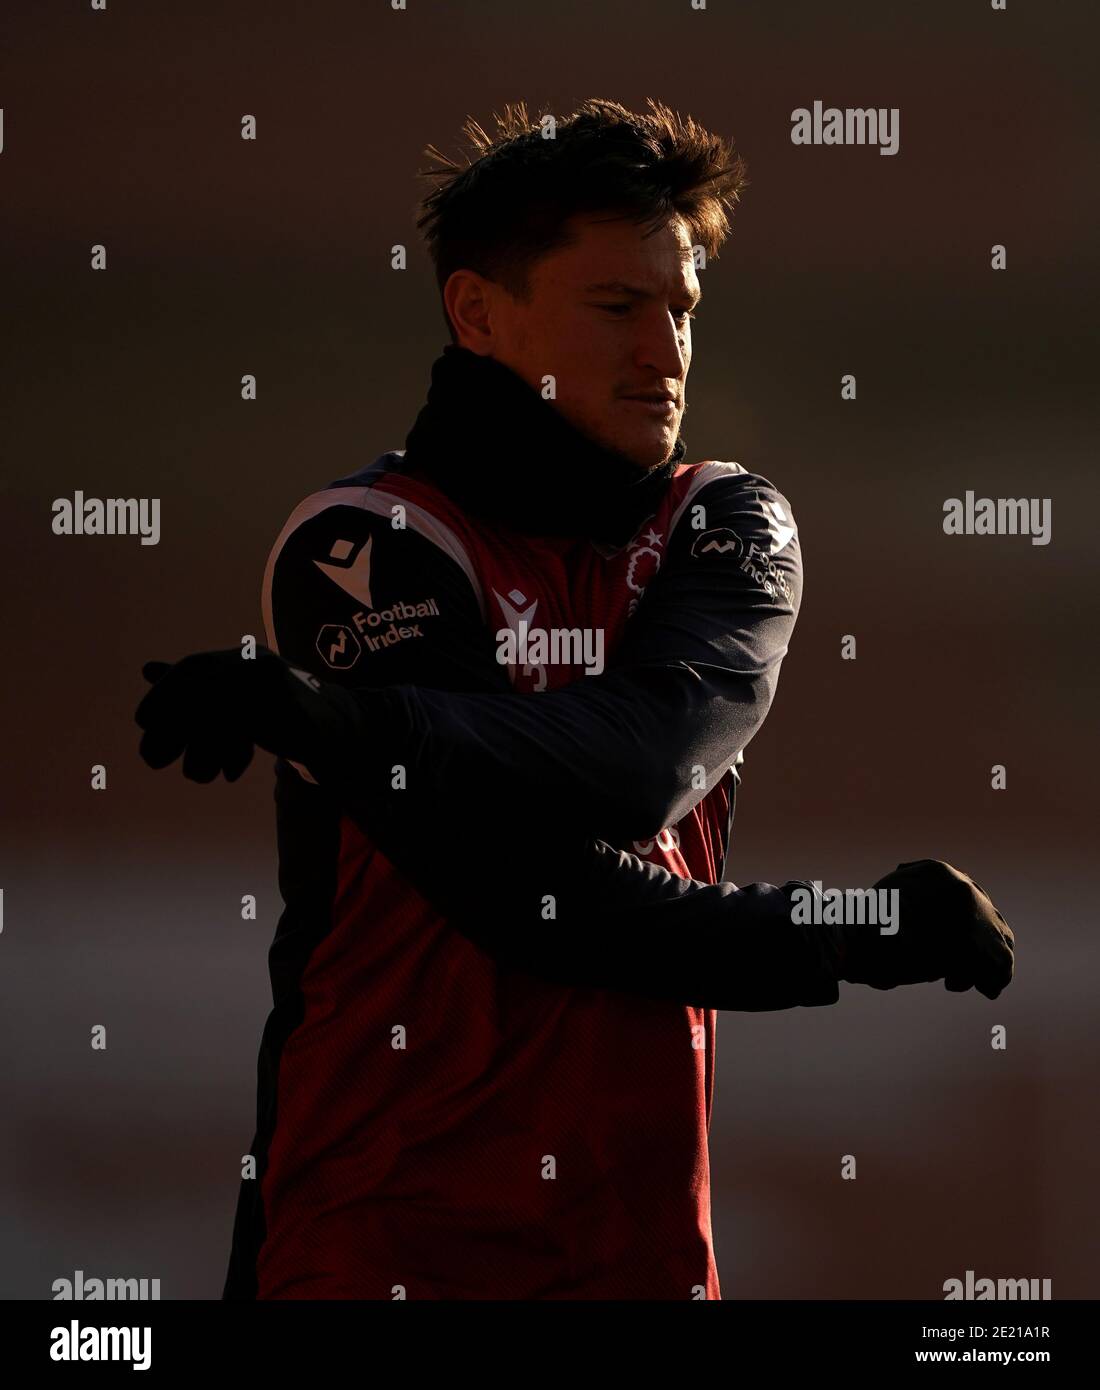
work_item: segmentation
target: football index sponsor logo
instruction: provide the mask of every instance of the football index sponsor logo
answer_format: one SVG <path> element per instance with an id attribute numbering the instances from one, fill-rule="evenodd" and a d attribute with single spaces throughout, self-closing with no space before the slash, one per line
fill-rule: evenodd
<path id="1" fill-rule="evenodd" d="M 699 534 L 692 543 L 691 552 L 694 558 L 728 557 L 737 562 L 738 568 L 771 596 L 779 595 L 788 604 L 792 604 L 792 593 L 787 577 L 773 559 L 789 544 L 796 532 L 783 507 L 778 503 L 767 503 L 766 513 L 769 535 L 767 549 L 763 548 L 754 541 L 747 542 L 730 528 L 714 528 Z"/>
<path id="2" fill-rule="evenodd" d="M 361 654 L 361 645 L 352 629 L 344 624 L 324 624 L 320 629 L 316 642 L 316 649 L 328 666 L 334 669 L 347 669 L 354 665 Z"/>
<path id="3" fill-rule="evenodd" d="M 381 651 L 403 641 L 414 640 L 424 635 L 420 620 L 439 615 L 440 610 L 434 598 L 418 601 L 397 600 L 381 610 L 374 607 L 371 589 L 371 569 L 372 535 L 355 553 L 350 563 L 338 563 L 353 555 L 354 543 L 343 539 L 333 541 L 327 561 L 314 560 L 319 570 L 364 607 L 351 615 L 350 624 L 332 623 L 322 625 L 316 640 L 316 650 L 330 668 L 344 670 L 356 665 L 364 645 L 369 652 Z"/>
<path id="4" fill-rule="evenodd" d="M 691 552 L 694 557 L 699 558 L 710 555 L 720 556 L 725 555 L 736 557 L 742 553 L 744 546 L 740 538 L 729 528 L 717 528 L 704 532 L 696 537 L 693 543 Z"/>

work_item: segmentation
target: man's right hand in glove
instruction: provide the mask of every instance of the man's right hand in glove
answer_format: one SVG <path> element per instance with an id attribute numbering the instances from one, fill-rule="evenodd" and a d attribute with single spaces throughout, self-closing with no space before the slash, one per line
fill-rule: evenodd
<path id="1" fill-rule="evenodd" d="M 848 925 L 838 928 L 841 955 L 837 978 L 879 989 L 943 979 L 949 991 L 974 989 L 994 1000 L 1013 978 L 1014 934 L 983 889 L 966 874 L 941 861 L 923 860 L 901 865 L 874 885 L 876 889 L 897 890 L 898 931 L 883 935 L 877 926 Z"/>

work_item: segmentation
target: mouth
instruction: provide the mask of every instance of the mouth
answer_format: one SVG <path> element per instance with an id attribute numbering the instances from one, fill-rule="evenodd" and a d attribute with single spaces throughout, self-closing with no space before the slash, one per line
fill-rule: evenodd
<path id="1" fill-rule="evenodd" d="M 656 417 L 671 417 L 676 411 L 678 403 L 676 397 L 670 393 L 663 391 L 652 391 L 625 396 L 622 399 Z"/>

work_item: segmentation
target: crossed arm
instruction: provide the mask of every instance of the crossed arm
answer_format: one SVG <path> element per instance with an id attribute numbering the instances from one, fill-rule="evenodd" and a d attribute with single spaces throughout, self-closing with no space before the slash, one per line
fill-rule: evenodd
<path id="1" fill-rule="evenodd" d="M 951 992 L 975 988 L 993 1000 L 1013 977 L 1013 934 L 981 886 L 943 861 L 906 862 L 874 886 L 899 894 L 901 931 L 886 938 L 859 926 L 799 925 L 790 908 L 794 884 L 735 886 L 681 879 L 609 844 L 673 824 L 721 777 L 764 719 L 798 604 L 798 551 L 772 534 L 766 487 L 739 494 L 728 479 L 710 488 L 706 525 L 719 543 L 707 546 L 684 530 L 632 619 L 608 673 L 530 697 L 511 692 L 474 592 L 458 567 L 447 568 L 421 537 L 398 534 L 343 500 L 295 531 L 272 565 L 269 640 L 283 655 L 265 649 L 251 662 L 235 650 L 202 653 L 144 668 L 153 685 L 137 709 L 142 757 L 158 768 L 183 755 L 183 774 L 197 781 L 239 777 L 258 745 L 278 755 L 280 786 L 295 799 L 300 834 L 325 823 L 335 807 L 361 824 L 379 848 L 461 931 L 498 959 L 564 984 L 600 986 L 695 1006 L 750 1010 L 836 1002 L 839 979 L 879 988 L 942 979 Z M 430 618 L 363 662 L 336 669 L 338 630 L 356 622 L 343 588 L 329 577 L 335 537 L 345 559 L 369 542 L 379 550 L 371 609 L 415 597 L 436 599 Z M 540 910 L 549 894 L 557 900 L 550 930 Z M 477 835 L 490 869 L 466 846 Z"/>
<path id="2" fill-rule="evenodd" d="M 274 650 L 332 686 L 349 731 L 337 766 L 325 770 L 346 796 L 388 780 L 394 763 L 406 767 L 409 781 L 444 798 L 458 783 L 478 792 L 488 809 L 516 803 L 610 839 L 640 839 L 678 821 L 723 775 L 764 722 L 801 598 L 801 562 L 793 527 L 776 537 L 767 508 L 779 496 L 759 479 L 727 474 L 697 493 L 705 529 L 681 522 L 669 539 L 666 557 L 604 674 L 536 695 L 513 693 L 471 586 L 458 564 L 414 530 L 394 530 L 383 516 L 339 501 L 296 527 L 279 551 L 270 569 L 268 643 Z M 349 567 L 369 543 L 372 609 L 377 612 L 432 599 L 439 612 L 417 622 L 415 634 L 357 657 L 326 660 L 324 632 L 364 630 L 361 603 L 330 577 L 336 567 L 328 556 L 338 540 Z"/>
<path id="3" fill-rule="evenodd" d="M 673 825 L 722 778 L 765 718 L 798 607 L 801 574 L 793 529 L 777 535 L 772 504 L 786 505 L 762 480 L 726 474 L 698 492 L 703 525 L 674 530 L 666 557 L 604 674 L 531 696 L 513 693 L 470 583 L 458 565 L 425 537 L 340 500 L 292 531 L 269 569 L 269 644 L 286 659 L 323 679 L 327 732 L 303 768 L 460 929 L 499 959 L 562 982 L 601 985 L 702 1006 L 760 1010 L 832 1002 L 838 997 L 831 938 L 819 928 L 792 924 L 788 892 L 770 885 L 701 884 L 612 847 Z M 364 623 L 362 604 L 330 577 L 335 541 L 349 566 L 369 543 L 372 610 L 431 608 L 426 616 L 395 622 L 407 635 L 349 661 Z M 492 868 L 475 874 L 468 849 L 473 838 L 487 847 Z M 539 915 L 549 896 L 557 908 L 552 930 Z"/>

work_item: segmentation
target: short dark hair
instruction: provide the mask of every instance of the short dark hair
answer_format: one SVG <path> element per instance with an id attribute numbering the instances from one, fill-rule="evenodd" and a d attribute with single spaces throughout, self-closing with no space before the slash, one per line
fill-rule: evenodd
<path id="1" fill-rule="evenodd" d="M 543 117 L 529 116 L 525 102 L 506 104 L 502 114 L 494 113 L 495 133 L 490 136 L 472 116 L 462 128 L 468 144 L 459 159 L 452 159 L 430 144 L 424 152 L 436 165 L 418 174 L 435 185 L 421 202 L 416 226 L 425 236 L 440 292 L 455 269 L 472 269 L 522 299 L 529 293 L 529 273 L 536 259 L 568 243 L 567 221 L 576 214 L 605 212 L 648 225 L 647 233 L 658 230 L 677 215 L 685 221 L 694 244 L 702 245 L 708 258 L 716 257 L 730 230 L 730 216 L 747 183 L 745 163 L 729 142 L 649 97 L 646 114 L 633 113 L 618 102 L 591 97 L 554 125 L 554 139 L 543 136 Z"/>

